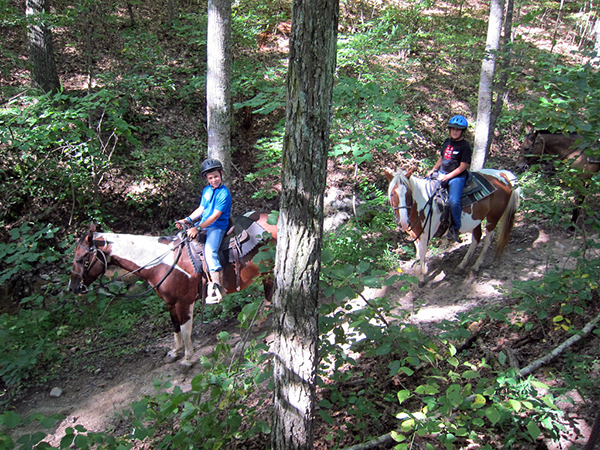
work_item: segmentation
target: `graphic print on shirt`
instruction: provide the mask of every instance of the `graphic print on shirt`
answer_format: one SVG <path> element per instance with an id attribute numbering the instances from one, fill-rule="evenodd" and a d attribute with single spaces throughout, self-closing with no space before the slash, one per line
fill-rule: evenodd
<path id="1" fill-rule="evenodd" d="M 448 145 L 445 150 L 444 153 L 444 159 L 448 160 L 452 158 L 452 153 L 453 155 L 454 148 L 452 145 Z"/>

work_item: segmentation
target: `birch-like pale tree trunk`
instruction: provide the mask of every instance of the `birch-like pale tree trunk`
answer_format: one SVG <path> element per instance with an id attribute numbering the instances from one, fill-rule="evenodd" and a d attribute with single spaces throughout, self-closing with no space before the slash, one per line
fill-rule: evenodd
<path id="1" fill-rule="evenodd" d="M 481 69 L 479 89 L 477 118 L 473 156 L 471 165 L 471 169 L 475 170 L 483 168 L 487 157 L 488 142 L 490 135 L 491 118 L 493 95 L 493 85 L 497 55 L 499 48 L 502 28 L 503 10 L 503 0 L 491 0 L 491 4 L 486 43 L 486 47 Z"/>
<path id="2" fill-rule="evenodd" d="M 207 153 L 210 158 L 218 159 L 223 164 L 226 181 L 231 173 L 231 62 L 232 58 L 231 51 L 231 0 L 208 0 L 207 39 L 207 79 L 206 83 L 207 103 Z"/>
<path id="3" fill-rule="evenodd" d="M 274 357 L 274 399 L 272 448 L 276 450 L 300 449 L 308 450 L 313 448 L 313 436 L 317 363 L 318 321 L 318 298 L 321 250 L 323 238 L 323 200 L 326 183 L 327 161 L 330 144 L 331 107 L 336 57 L 337 28 L 339 13 L 339 0 L 322 0 L 316 1 L 294 0 L 292 8 L 292 26 L 287 80 L 286 129 L 283 145 L 282 170 L 282 187 L 275 268 L 275 291 L 273 302 L 275 340 L 272 350 Z"/>

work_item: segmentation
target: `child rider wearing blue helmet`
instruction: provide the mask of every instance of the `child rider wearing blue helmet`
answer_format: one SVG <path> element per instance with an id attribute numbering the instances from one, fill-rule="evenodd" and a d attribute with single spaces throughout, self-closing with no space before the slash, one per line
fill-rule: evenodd
<path id="1" fill-rule="evenodd" d="M 223 270 L 218 255 L 218 251 L 229 224 L 232 200 L 229 190 L 222 182 L 223 170 L 221 162 L 215 159 L 208 159 L 202 162 L 201 168 L 203 177 L 207 180 L 208 184 L 203 190 L 200 203 L 197 209 L 184 219 L 176 221 L 176 226 L 181 229 L 186 222 L 191 223 L 193 226 L 187 230 L 187 234 L 190 238 L 194 239 L 202 228 L 206 230 L 205 255 L 211 281 L 208 285 L 206 303 L 219 303 L 225 292 L 223 285 Z"/>
<path id="2" fill-rule="evenodd" d="M 438 179 L 448 188 L 449 201 L 452 219 L 452 223 L 447 234 L 448 239 L 457 242 L 461 242 L 459 236 L 461 225 L 461 215 L 462 211 L 461 198 L 465 185 L 472 156 L 472 150 L 470 145 L 464 138 L 464 134 L 469 124 L 463 115 L 456 115 L 449 120 L 448 127 L 450 136 L 444 142 L 442 148 L 440 157 L 434 166 L 432 170 L 427 173 L 427 177 L 430 177 L 435 170 L 439 171 Z"/>

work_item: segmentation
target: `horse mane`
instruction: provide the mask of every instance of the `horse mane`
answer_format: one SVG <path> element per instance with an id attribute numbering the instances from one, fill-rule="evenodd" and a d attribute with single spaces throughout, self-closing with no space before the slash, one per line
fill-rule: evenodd
<path id="1" fill-rule="evenodd" d="M 402 184 L 406 186 L 410 186 L 409 178 L 411 173 L 412 175 L 412 170 L 408 172 L 404 172 L 401 168 L 399 171 L 395 173 L 388 187 L 388 197 L 390 197 L 397 184 Z"/>

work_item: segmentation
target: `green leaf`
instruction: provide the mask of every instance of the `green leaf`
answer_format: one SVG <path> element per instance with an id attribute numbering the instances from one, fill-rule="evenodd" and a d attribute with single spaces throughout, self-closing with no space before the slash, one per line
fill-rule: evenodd
<path id="1" fill-rule="evenodd" d="M 474 409 L 478 409 L 482 407 L 486 404 L 486 400 L 484 396 L 480 394 L 476 394 L 475 397 L 475 398 L 472 404 L 472 408 Z"/>
<path id="2" fill-rule="evenodd" d="M 392 377 L 396 375 L 399 371 L 401 366 L 401 362 L 397 360 L 396 360 L 394 361 L 393 361 L 388 364 L 389 371 L 389 376 Z"/>
<path id="3" fill-rule="evenodd" d="M 493 406 L 489 406 L 485 411 L 485 415 L 490 421 L 494 426 L 500 419 L 501 415 L 497 408 Z"/>
<path id="4" fill-rule="evenodd" d="M 411 393 L 410 390 L 402 390 L 397 393 L 399 404 L 403 403 L 405 400 L 411 397 Z"/>
<path id="5" fill-rule="evenodd" d="M 541 431 L 538 425 L 532 420 L 530 420 L 527 425 L 527 430 L 529 434 L 534 441 L 540 436 L 541 432 Z"/>
<path id="6" fill-rule="evenodd" d="M 327 411 L 323 410 L 319 410 L 319 413 L 321 417 L 326 423 L 333 424 L 334 422 L 333 418 L 331 416 Z"/>
<path id="7" fill-rule="evenodd" d="M 463 378 L 466 379 L 472 379 L 477 378 L 480 376 L 478 372 L 476 371 L 470 370 L 466 370 L 462 375 Z"/>
<path id="8" fill-rule="evenodd" d="M 395 430 L 394 430 L 390 432 L 390 435 L 394 441 L 398 442 L 402 442 L 407 439 L 406 438 L 403 434 L 399 433 Z"/>
<path id="9" fill-rule="evenodd" d="M 12 411 L 8 411 L 0 415 L 0 425 L 3 424 L 6 428 L 11 429 L 17 427 L 21 422 L 21 416 L 17 414 Z"/>
<path id="10" fill-rule="evenodd" d="M 500 365 L 504 366 L 507 360 L 507 357 L 504 352 L 501 351 L 498 355 L 498 361 L 500 364 Z"/>
<path id="11" fill-rule="evenodd" d="M 404 366 L 399 369 L 404 373 L 404 374 L 408 376 L 412 376 L 414 374 L 414 370 L 411 369 L 411 368 Z"/>
<path id="12" fill-rule="evenodd" d="M 412 418 L 406 420 L 401 423 L 401 431 L 403 432 L 407 432 L 411 431 L 414 428 L 415 424 L 415 420 Z"/>
<path id="13" fill-rule="evenodd" d="M 520 411 L 522 406 L 521 402 L 518 401 L 513 399 L 510 399 L 508 402 L 511 407 L 514 411 L 518 413 Z"/>

